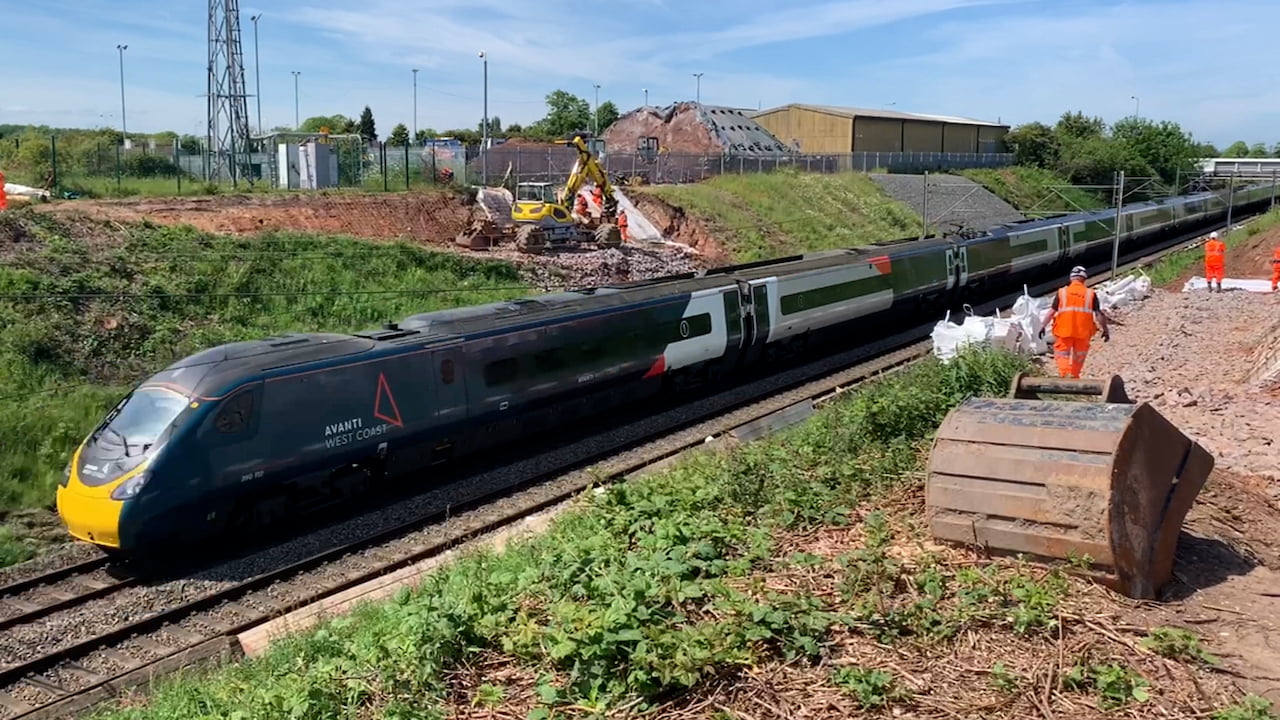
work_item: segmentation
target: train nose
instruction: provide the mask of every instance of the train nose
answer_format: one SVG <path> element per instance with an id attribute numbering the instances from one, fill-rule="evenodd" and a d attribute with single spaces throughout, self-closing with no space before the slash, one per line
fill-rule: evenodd
<path id="1" fill-rule="evenodd" d="M 58 515 L 70 534 L 75 538 L 98 545 L 114 548 L 120 548 L 120 520 L 125 502 L 110 498 L 109 492 L 83 486 L 73 477 L 67 485 L 58 487 L 56 494 L 56 504 Z"/>

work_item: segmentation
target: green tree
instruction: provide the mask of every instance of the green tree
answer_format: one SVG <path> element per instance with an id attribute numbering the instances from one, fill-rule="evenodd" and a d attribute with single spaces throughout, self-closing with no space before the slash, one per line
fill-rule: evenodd
<path id="1" fill-rule="evenodd" d="M 1249 145 L 1240 139 L 1227 147 L 1223 152 L 1221 157 L 1230 158 L 1243 158 L 1247 156 L 1249 152 Z"/>
<path id="2" fill-rule="evenodd" d="M 377 132 L 374 118 L 370 107 L 366 105 L 361 113 L 358 125 L 358 133 L 364 138 L 366 142 L 372 142 L 377 140 Z"/>
<path id="3" fill-rule="evenodd" d="M 1128 143 L 1120 142 L 1100 135 L 1086 138 L 1071 137 L 1063 140 L 1063 149 L 1058 169 L 1072 184 L 1101 186 L 1113 184 L 1115 173 L 1123 170 L 1129 177 L 1151 177 L 1157 173 Z"/>
<path id="4" fill-rule="evenodd" d="M 525 128 L 520 123 L 513 123 L 506 127 L 505 131 L 508 137 L 516 137 L 520 136 L 525 132 Z"/>
<path id="5" fill-rule="evenodd" d="M 202 148 L 201 139 L 193 135 L 182 135 L 179 140 L 179 147 L 181 152 L 189 154 L 197 154 L 201 152 Z"/>
<path id="6" fill-rule="evenodd" d="M 1268 152 L 1265 143 L 1254 143 L 1249 149 L 1247 157 L 1254 158 L 1264 158 L 1268 156 Z"/>
<path id="7" fill-rule="evenodd" d="M 1192 169 L 1198 156 L 1196 143 L 1177 123 L 1166 121 L 1156 122 L 1143 118 L 1129 117 L 1117 122 L 1112 129 L 1112 141 L 1123 145 L 1126 153 L 1130 152 L 1145 163 L 1165 182 L 1174 182 L 1180 173 Z"/>
<path id="8" fill-rule="evenodd" d="M 544 136 L 559 137 L 572 133 L 590 129 L 592 117 L 589 101 L 563 90 L 556 90 L 546 95 L 547 115 L 535 124 L 537 131 Z"/>
<path id="9" fill-rule="evenodd" d="M 336 114 L 329 116 L 316 116 L 305 119 L 297 129 L 299 132 L 310 133 L 316 133 L 320 132 L 322 128 L 328 128 L 329 133 L 334 134 L 338 134 L 344 132 L 350 121 L 344 114 Z"/>
<path id="10" fill-rule="evenodd" d="M 1076 138 L 1083 139 L 1103 136 L 1106 130 L 1106 124 L 1100 117 L 1089 117 L 1078 111 L 1064 113 L 1058 121 L 1055 130 L 1060 138 Z"/>
<path id="11" fill-rule="evenodd" d="M 403 147 L 409 144 L 409 131 L 403 122 L 395 125 L 388 139 L 388 144 L 397 147 Z"/>
<path id="12" fill-rule="evenodd" d="M 1005 142 L 1013 150 L 1017 164 L 1052 169 L 1058 164 L 1060 152 L 1060 143 L 1054 129 L 1040 122 L 1031 122 L 1014 128 L 1005 135 Z"/>
<path id="13" fill-rule="evenodd" d="M 1208 158 L 1219 157 L 1220 152 L 1214 144 L 1210 143 L 1198 143 L 1196 147 L 1197 158 Z"/>
<path id="14" fill-rule="evenodd" d="M 475 145 L 480 143 L 482 139 L 481 133 L 477 130 L 469 129 L 452 129 L 441 132 L 440 136 L 454 138 L 466 145 Z"/>
<path id="15" fill-rule="evenodd" d="M 606 101 L 597 108 L 599 131 L 602 133 L 615 122 L 617 121 L 621 114 L 614 101 Z"/>
<path id="16" fill-rule="evenodd" d="M 436 131 L 431 128 L 418 129 L 415 137 L 416 144 L 422 145 L 426 140 L 436 137 L 437 135 Z"/>

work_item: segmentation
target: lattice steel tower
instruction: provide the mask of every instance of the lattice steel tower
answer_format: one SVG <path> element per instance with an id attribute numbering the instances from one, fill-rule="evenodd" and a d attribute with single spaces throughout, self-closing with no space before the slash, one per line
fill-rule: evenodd
<path id="1" fill-rule="evenodd" d="M 249 170 L 250 130 L 241 46 L 238 0 L 208 0 L 208 145 L 210 152 L 209 178 L 214 181 L 228 174 L 234 183 L 239 177 L 253 183 L 252 174 Z"/>

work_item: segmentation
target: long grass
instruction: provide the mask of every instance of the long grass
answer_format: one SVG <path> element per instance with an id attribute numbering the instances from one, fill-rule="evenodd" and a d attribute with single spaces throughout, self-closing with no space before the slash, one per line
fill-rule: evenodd
<path id="1" fill-rule="evenodd" d="M 1041 217 L 1099 209 L 1107 206 L 1105 195 L 1109 191 L 1080 188 L 1071 186 L 1068 180 L 1050 171 L 1031 167 L 1014 166 L 1000 169 L 973 169 L 961 171 L 961 175 L 978 183 L 1029 217 Z"/>
<path id="2" fill-rule="evenodd" d="M 737 261 L 751 261 L 808 251 L 858 246 L 920 233 L 921 220 L 909 207 L 891 198 L 863 173 L 817 174 L 781 170 L 769 173 L 721 175 L 697 184 L 649 187 L 644 190 L 704 220 Z"/>
<path id="3" fill-rule="evenodd" d="M 0 243 L 13 236 L 26 238 L 0 263 L 0 449 L 0 511 L 50 505 L 53 487 L 77 442 L 129 387 L 172 361 L 211 346 L 291 331 L 350 332 L 415 313 L 518 296 L 529 293 L 513 265 L 430 251 L 409 243 L 373 243 L 352 238 L 278 232 L 242 240 L 202 233 L 188 227 L 97 226 L 90 236 L 84 226 L 69 227 L 44 214 L 21 212 L 0 216 Z"/>

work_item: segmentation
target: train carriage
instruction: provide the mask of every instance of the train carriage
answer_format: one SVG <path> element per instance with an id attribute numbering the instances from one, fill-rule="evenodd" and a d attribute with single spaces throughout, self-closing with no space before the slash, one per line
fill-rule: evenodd
<path id="1" fill-rule="evenodd" d="M 137 386 L 91 433 L 76 451 L 57 490 L 57 509 L 72 536 L 112 549 L 130 552 L 208 536 L 233 521 L 261 522 L 318 503 L 339 501 L 377 478 L 397 477 L 499 447 L 535 432 L 548 433 L 741 371 L 771 371 L 775 359 L 820 338 L 848 347 L 965 301 L 979 300 L 1111 256 L 1115 233 L 1115 212 L 1100 211 L 996 227 L 982 237 L 902 240 L 665 277 L 410 316 L 383 328 L 350 334 L 295 334 L 221 346 L 185 358 Z M 1121 214 L 1122 247 L 1137 249 L 1221 222 L 1227 214 L 1226 193 L 1216 192 L 1127 207 Z M 1230 204 L 1239 215 L 1270 202 L 1270 185 L 1236 189 Z"/>

